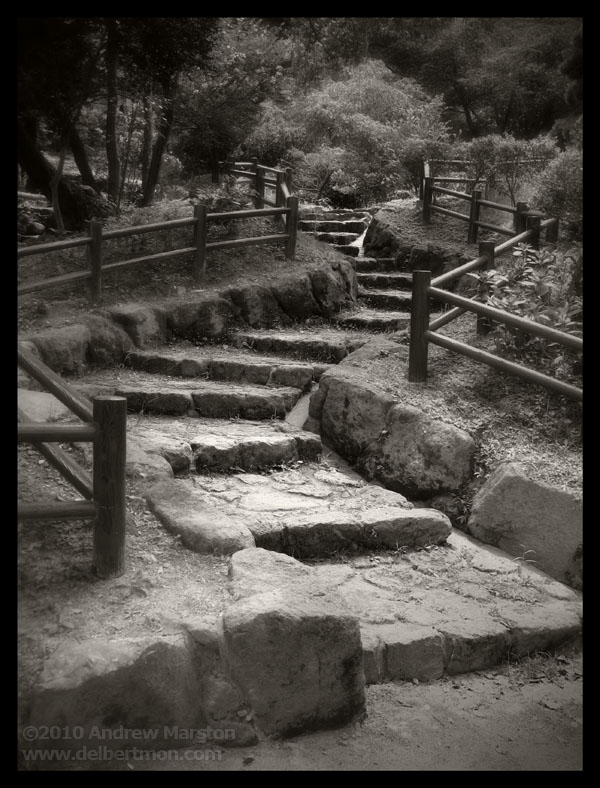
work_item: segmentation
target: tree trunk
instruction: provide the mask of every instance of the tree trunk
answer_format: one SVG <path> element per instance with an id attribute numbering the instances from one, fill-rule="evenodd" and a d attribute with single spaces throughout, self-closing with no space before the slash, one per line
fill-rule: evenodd
<path id="1" fill-rule="evenodd" d="M 178 80 L 175 76 L 165 90 L 163 110 L 158 128 L 146 179 L 143 186 L 143 193 L 142 206 L 146 207 L 152 204 L 155 190 L 159 180 L 162 161 L 162 157 L 165 151 L 172 125 L 174 116 L 174 103 Z"/>
<path id="2" fill-rule="evenodd" d="M 475 126 L 469 105 L 465 90 L 463 88 L 458 82 L 454 82 L 453 87 L 459 99 L 469 130 L 473 137 L 478 136 L 479 132 L 478 128 Z"/>
<path id="3" fill-rule="evenodd" d="M 107 109 L 105 134 L 108 169 L 108 182 L 107 191 L 110 199 L 117 203 L 118 199 L 121 180 L 121 170 L 117 132 L 117 116 L 118 102 L 117 79 L 117 64 L 118 56 L 116 19 L 105 19 L 107 38 L 105 59 L 107 76 Z"/>
<path id="4" fill-rule="evenodd" d="M 68 178 L 62 177 L 57 184 L 57 194 L 61 213 L 64 223 L 65 229 L 70 230 L 82 229 L 87 221 L 93 218 L 109 216 L 113 212 L 109 204 L 87 186 L 83 186 Z M 55 169 L 47 160 L 42 153 L 32 141 L 20 119 L 18 125 L 18 162 L 27 175 L 33 187 L 46 196 L 48 200 L 52 201 L 52 193 L 51 184 L 57 173 Z"/>
<path id="5" fill-rule="evenodd" d="M 150 164 L 151 155 L 154 138 L 154 129 L 153 116 L 150 98 L 145 95 L 143 99 L 144 113 L 144 128 L 143 137 L 142 160 L 141 170 L 142 180 L 142 189 L 147 181 Z"/>
<path id="6" fill-rule="evenodd" d="M 83 142 L 75 126 L 72 126 L 69 137 L 69 144 L 76 164 L 82 177 L 82 183 L 93 188 L 97 192 L 99 192 L 99 188 L 89 162 L 88 156 Z"/>

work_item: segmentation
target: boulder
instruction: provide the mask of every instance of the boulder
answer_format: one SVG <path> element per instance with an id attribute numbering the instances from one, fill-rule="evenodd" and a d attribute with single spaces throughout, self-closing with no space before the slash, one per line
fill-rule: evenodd
<path id="1" fill-rule="evenodd" d="M 306 318 L 312 315 L 322 313 L 313 294 L 311 280 L 307 273 L 300 276 L 291 276 L 277 281 L 271 288 L 272 293 L 278 304 L 281 311 L 292 321 Z"/>
<path id="2" fill-rule="evenodd" d="M 209 339 L 219 337 L 226 333 L 238 316 L 238 312 L 231 301 L 221 295 L 206 294 L 193 300 L 171 302 L 165 306 L 167 327 L 176 337 L 188 339 Z"/>
<path id="3" fill-rule="evenodd" d="M 353 379 L 350 371 L 339 367 L 325 373 L 320 380 L 319 389 L 312 395 L 309 408 L 309 426 L 319 422 L 321 436 L 348 461 L 354 462 L 367 477 L 381 482 L 390 489 L 417 499 L 457 490 L 470 480 L 472 471 L 475 443 L 468 433 L 452 425 L 428 416 L 417 408 L 402 405 L 393 397 L 367 381 Z M 369 344 L 356 351 L 357 356 L 374 353 L 374 348 Z M 374 346 L 387 353 L 386 346 L 394 344 L 382 340 Z M 389 351 L 401 356 L 405 351 L 395 344 Z M 342 363 L 349 366 L 355 353 Z"/>
<path id="4" fill-rule="evenodd" d="M 36 348 L 43 362 L 55 372 L 71 374 L 81 371 L 87 357 L 92 335 L 90 328 L 82 324 L 76 324 L 59 328 L 49 329 L 40 334 L 31 337 L 30 341 Z"/>
<path id="5" fill-rule="evenodd" d="M 333 592 L 325 593 L 318 585 L 314 571 L 290 558 L 256 548 L 238 552 L 231 559 L 231 577 L 237 599 L 223 612 L 223 624 L 229 667 L 234 681 L 243 691 L 251 706 L 256 725 L 268 736 L 286 736 L 309 730 L 344 724 L 365 713 L 364 679 L 360 633 L 357 619 L 345 611 L 343 600 Z"/>
<path id="6" fill-rule="evenodd" d="M 320 380 L 318 392 L 312 396 L 309 408 L 309 417 L 320 421 L 322 436 L 330 441 L 333 447 L 351 462 L 356 460 L 385 427 L 388 412 L 395 402 L 394 398 L 384 392 L 376 386 L 352 379 L 351 373 L 344 374 L 341 370 L 334 369 L 324 374 Z"/>
<path id="7" fill-rule="evenodd" d="M 310 280 L 314 297 L 320 309 L 321 314 L 325 317 L 330 317 L 338 311 L 346 299 L 346 287 L 343 278 L 332 270 L 318 269 L 310 273 Z"/>
<path id="8" fill-rule="evenodd" d="M 494 470 L 474 498 L 466 530 L 480 541 L 496 546 L 515 557 L 527 561 L 535 562 L 534 566 L 555 578 L 576 588 L 582 588 L 582 572 L 581 568 L 583 517 L 581 495 L 532 479 L 525 466 L 515 462 L 505 462 Z"/>
<path id="9" fill-rule="evenodd" d="M 96 315 L 89 315 L 82 318 L 82 322 L 86 325 L 91 334 L 87 355 L 87 359 L 90 363 L 103 366 L 110 366 L 122 362 L 127 352 L 133 348 L 133 343 L 130 337 L 122 327 L 103 317 Z"/>
<path id="10" fill-rule="evenodd" d="M 232 287 L 227 290 L 227 296 L 239 311 L 242 319 L 249 325 L 253 327 L 270 327 L 277 324 L 282 316 L 278 303 L 272 291 L 268 287 L 251 284 L 240 287 Z"/>
<path id="11" fill-rule="evenodd" d="M 52 739 L 51 748 L 81 748 L 86 744 L 95 748 L 102 746 L 124 748 L 134 746 L 149 748 L 180 747 L 190 744 L 178 735 L 178 729 L 198 728 L 205 723 L 198 700 L 199 688 L 193 656 L 186 634 L 105 642 L 98 640 L 62 642 L 46 661 L 39 681 L 33 693 L 23 724 L 36 727 L 49 726 L 61 736 Z M 39 741 L 31 746 L 39 747 L 44 743 Z M 68 731 L 77 731 L 76 739 Z"/>
<path id="12" fill-rule="evenodd" d="M 163 342 L 166 338 L 167 334 L 165 310 L 159 307 L 143 306 L 135 304 L 125 304 L 106 308 L 106 311 L 114 321 L 124 329 L 130 337 L 136 347 L 142 347 L 155 342 Z"/>
<path id="13" fill-rule="evenodd" d="M 396 404 L 388 411 L 385 427 L 367 447 L 359 463 L 367 478 L 380 480 L 386 487 L 413 498 L 420 498 L 460 489 L 471 478 L 475 445 L 470 435 L 463 430 L 439 420 L 431 418 L 415 407 Z"/>

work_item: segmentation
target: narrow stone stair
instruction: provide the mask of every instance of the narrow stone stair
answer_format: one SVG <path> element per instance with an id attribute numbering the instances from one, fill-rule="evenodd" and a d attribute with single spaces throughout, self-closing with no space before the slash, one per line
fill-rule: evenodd
<path id="1" fill-rule="evenodd" d="M 286 421 L 297 405 L 307 411 L 309 394 L 329 364 L 263 355 L 241 347 L 277 347 L 278 352 L 342 356 L 365 343 L 368 337 L 331 330 L 309 335 L 311 344 L 301 347 L 304 335 L 297 331 L 240 332 L 232 337 L 234 346 L 189 346 L 131 352 L 115 380 L 114 372 L 101 370 L 81 378 L 77 388 L 90 397 L 101 391 L 126 397 L 130 416 L 129 433 L 138 448 L 151 455 L 159 455 L 170 467 L 170 473 L 158 474 L 146 500 L 166 529 L 178 534 L 189 548 L 200 552 L 232 553 L 245 547 L 257 546 L 298 557 L 325 558 L 340 551 L 363 552 L 369 550 L 424 546 L 444 542 L 451 529 L 448 518 L 437 510 L 416 508 L 403 496 L 355 476 L 351 478 L 319 462 L 324 450 L 319 437 Z M 219 472 L 225 474 L 216 479 L 209 475 Z"/>

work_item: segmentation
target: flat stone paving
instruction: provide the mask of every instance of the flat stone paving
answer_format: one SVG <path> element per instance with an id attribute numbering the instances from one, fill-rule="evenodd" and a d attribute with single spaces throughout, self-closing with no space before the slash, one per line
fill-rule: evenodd
<path id="1" fill-rule="evenodd" d="M 218 477 L 195 476 L 188 479 L 161 481 L 150 488 L 147 494 L 148 503 L 158 518 L 169 531 L 180 534 L 185 545 L 199 552 L 233 552 L 241 547 L 234 538 L 223 540 L 227 535 L 244 533 L 244 546 L 248 546 L 250 534 L 254 545 L 300 558 L 327 557 L 344 552 L 353 554 L 370 550 L 431 545 L 443 542 L 452 530 L 447 516 L 434 509 L 416 508 L 402 495 L 351 477 L 334 468 L 316 463 L 306 463 L 301 466 L 265 474 L 236 474 Z"/>
<path id="2" fill-rule="evenodd" d="M 346 562 L 335 565 L 315 564 L 320 585 L 339 592 L 360 622 L 367 682 L 376 683 L 397 679 L 433 680 L 446 673 L 455 674 L 491 667 L 504 659 L 552 649 L 577 637 L 581 628 L 582 598 L 580 593 L 495 549 L 477 542 L 459 531 L 454 531 L 443 544 L 419 550 L 348 558 Z"/>

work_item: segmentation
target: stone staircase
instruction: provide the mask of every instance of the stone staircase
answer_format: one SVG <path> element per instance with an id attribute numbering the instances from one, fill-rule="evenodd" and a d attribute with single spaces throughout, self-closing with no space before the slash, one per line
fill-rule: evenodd
<path id="1" fill-rule="evenodd" d="M 403 496 L 365 482 L 355 474 L 347 476 L 320 461 L 326 451 L 317 435 L 300 428 L 307 415 L 310 393 L 329 364 L 313 360 L 315 354 L 329 359 L 342 357 L 363 344 L 368 338 L 333 330 L 314 336 L 292 331 L 243 331 L 232 336 L 236 347 L 206 347 L 132 352 L 127 356 L 127 367 L 119 372 L 117 381 L 110 370 L 98 371 L 83 378 L 76 388 L 87 396 L 108 393 L 126 397 L 131 417 L 130 436 L 145 453 L 163 458 L 162 468 L 142 467 L 145 477 L 154 475 L 157 483 L 150 491 L 147 500 L 165 527 L 181 536 L 184 544 L 201 552 L 230 553 L 248 546 L 262 547 L 298 557 L 325 558 L 350 550 L 353 554 L 378 549 L 413 548 L 443 542 L 450 532 L 449 520 L 437 510 L 416 510 Z M 278 348 L 279 357 L 259 355 L 252 348 Z M 135 475 L 139 461 L 135 458 L 128 471 Z M 229 473 L 216 481 L 209 474 Z"/>
<path id="2" fill-rule="evenodd" d="M 331 211 L 306 210 L 301 213 L 298 225 L 298 229 L 304 232 L 311 233 L 316 239 L 334 246 L 342 253 L 352 257 L 358 256 L 360 249 L 359 241 L 366 231 L 371 219 L 371 214 L 365 210 L 340 210 Z"/>
<path id="3" fill-rule="evenodd" d="M 498 664 L 509 648 L 515 655 L 536 648 L 547 649 L 579 632 L 577 595 L 561 584 L 451 530 L 449 519 L 438 510 L 416 507 L 402 495 L 366 481 L 321 442 L 319 435 L 307 430 L 309 400 L 323 374 L 373 337 L 373 330 L 388 331 L 410 316 L 392 318 L 382 309 L 382 329 L 348 330 L 348 317 L 338 317 L 329 328 L 235 331 L 223 345 L 194 345 L 188 342 L 129 353 L 123 369 L 95 371 L 80 379 L 77 388 L 88 396 L 106 392 L 127 397 L 129 416 L 127 473 L 146 480 L 148 505 L 167 531 L 177 535 L 188 549 L 202 553 L 234 554 L 249 547 L 314 563 L 312 588 L 324 588 L 323 595 L 342 593 L 346 605 L 359 619 L 367 684 L 400 679 L 431 680 L 447 673 L 466 672 Z M 405 272 L 362 272 L 367 285 L 387 276 L 394 286 L 407 281 Z M 392 268 L 390 260 L 376 261 L 358 257 L 357 268 Z"/>

